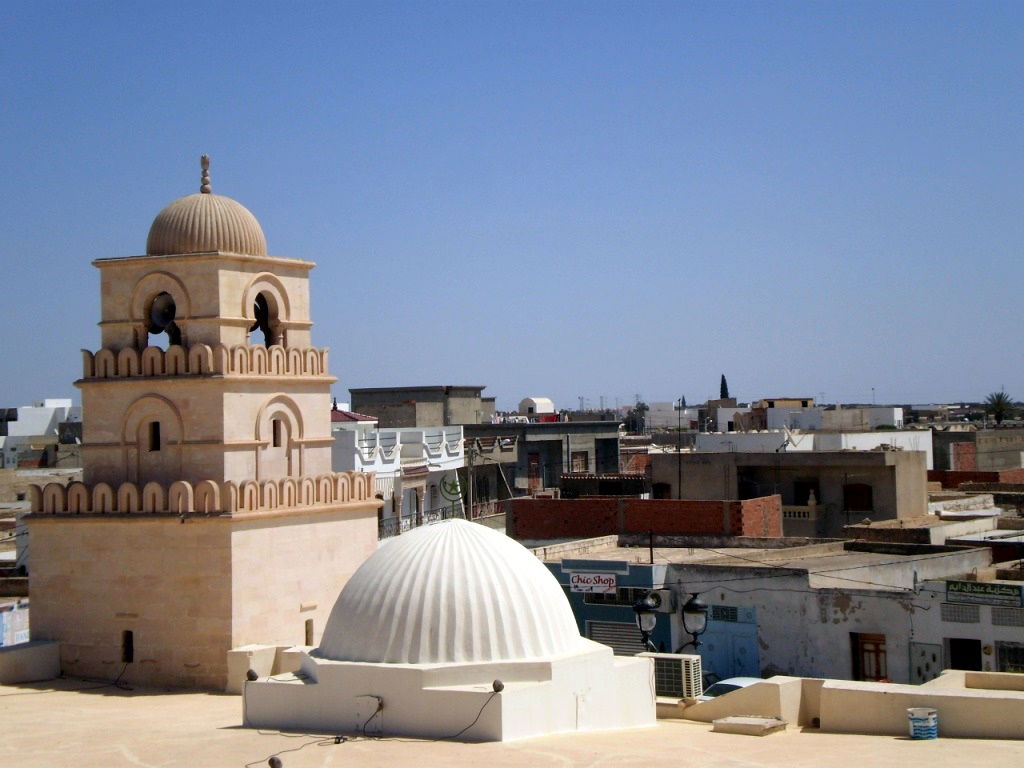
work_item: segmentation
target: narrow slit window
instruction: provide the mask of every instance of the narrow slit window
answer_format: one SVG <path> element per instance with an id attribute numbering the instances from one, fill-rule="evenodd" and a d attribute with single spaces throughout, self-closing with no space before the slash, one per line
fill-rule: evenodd
<path id="1" fill-rule="evenodd" d="M 122 638 L 121 659 L 122 663 L 133 663 L 134 659 L 134 644 L 133 631 L 129 630 L 125 630 L 122 634 Z"/>
<path id="2" fill-rule="evenodd" d="M 314 624 L 313 619 L 307 619 L 304 625 L 305 645 L 310 646 L 314 645 L 313 635 L 314 637 Z"/>
<path id="3" fill-rule="evenodd" d="M 154 452 L 161 450 L 161 439 L 160 422 L 156 421 L 149 423 L 149 451 Z"/>
<path id="4" fill-rule="evenodd" d="M 282 427 L 280 419 L 275 419 L 271 421 L 272 427 L 272 447 L 281 447 L 282 443 Z"/>

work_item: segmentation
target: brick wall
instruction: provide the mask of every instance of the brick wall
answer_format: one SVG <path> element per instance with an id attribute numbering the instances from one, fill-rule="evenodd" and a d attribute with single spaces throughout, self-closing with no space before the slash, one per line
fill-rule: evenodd
<path id="1" fill-rule="evenodd" d="M 649 473 L 650 469 L 650 454 L 645 453 L 641 454 L 640 453 L 632 454 L 622 453 L 620 459 L 621 467 L 621 471 L 625 473 Z"/>
<path id="2" fill-rule="evenodd" d="M 960 471 L 977 471 L 976 456 L 976 444 L 973 442 L 955 442 L 950 445 L 950 465 L 953 470 Z"/>
<path id="3" fill-rule="evenodd" d="M 781 495 L 770 496 L 731 502 L 733 506 L 730 529 L 732 535 L 755 537 L 779 537 L 783 535 L 782 526 Z"/>
<path id="4" fill-rule="evenodd" d="M 941 482 L 943 489 L 956 489 L 963 483 L 1024 483 L 1024 468 L 993 471 L 970 471 L 928 470 L 928 481 Z"/>
<path id="5" fill-rule="evenodd" d="M 779 496 L 739 501 L 699 500 L 659 500 L 626 498 L 590 497 L 582 499 L 513 499 L 506 502 L 508 531 L 514 538 L 524 539 L 583 538 L 626 533 L 645 533 L 649 531 L 669 535 L 737 535 L 773 537 L 782 535 L 781 500 Z"/>

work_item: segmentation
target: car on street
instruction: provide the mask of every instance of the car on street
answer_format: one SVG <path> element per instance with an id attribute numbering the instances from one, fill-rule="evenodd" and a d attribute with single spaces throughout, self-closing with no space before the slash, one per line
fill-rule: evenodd
<path id="1" fill-rule="evenodd" d="M 718 681 L 709 686 L 701 695 L 697 697 L 697 701 L 708 701 L 717 697 L 735 690 L 749 686 L 762 681 L 762 678 L 744 677 L 735 677 Z"/>

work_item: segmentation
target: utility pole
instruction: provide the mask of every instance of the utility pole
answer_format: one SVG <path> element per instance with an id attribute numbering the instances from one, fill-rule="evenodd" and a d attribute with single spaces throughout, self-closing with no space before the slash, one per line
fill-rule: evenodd
<path id="1" fill-rule="evenodd" d="M 677 455 L 678 473 L 677 500 L 681 500 L 682 484 L 682 471 L 681 448 L 681 433 L 682 407 L 685 397 L 681 396 L 678 403 L 677 418 Z M 653 563 L 653 553 L 651 562 Z"/>
<path id="2" fill-rule="evenodd" d="M 468 440 L 467 474 L 468 482 L 468 492 L 469 510 L 468 519 L 474 519 L 473 511 L 474 503 L 474 467 L 475 445 L 475 438 Z"/>

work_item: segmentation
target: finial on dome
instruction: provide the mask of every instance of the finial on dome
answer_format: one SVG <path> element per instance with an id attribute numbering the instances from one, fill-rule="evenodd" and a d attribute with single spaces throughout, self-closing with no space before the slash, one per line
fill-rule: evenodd
<path id="1" fill-rule="evenodd" d="M 210 194 L 212 190 L 210 183 L 209 169 L 210 161 L 210 156 L 204 153 L 201 157 L 201 164 L 202 172 L 200 192 L 206 194 Z"/>

